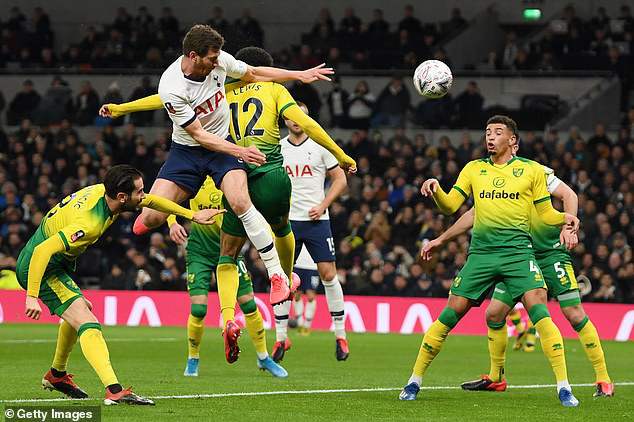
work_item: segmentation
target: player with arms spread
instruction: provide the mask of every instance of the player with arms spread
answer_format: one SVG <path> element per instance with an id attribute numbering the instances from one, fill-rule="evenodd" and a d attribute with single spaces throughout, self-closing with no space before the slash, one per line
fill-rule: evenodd
<path id="1" fill-rule="evenodd" d="M 84 297 L 70 275 L 75 269 L 76 258 L 99 239 L 121 212 L 150 207 L 158 211 L 176 214 L 203 224 L 213 224 L 211 218 L 218 214 L 219 210 L 211 209 L 194 212 L 161 197 L 143 192 L 142 174 L 136 169 L 127 165 L 117 165 L 107 171 L 103 184 L 89 186 L 66 197 L 45 216 L 35 234 L 31 237 L 18 257 L 16 272 L 19 283 L 27 291 L 25 313 L 29 318 L 39 319 L 42 311 L 38 301 L 38 297 L 48 307 L 52 315 L 57 315 L 62 318 L 55 355 L 51 368 L 45 375 L 42 381 L 44 388 L 59 391 L 73 398 L 84 398 L 88 395 L 73 382 L 71 374 L 66 374 L 66 366 L 73 347 L 78 338 L 85 358 L 96 372 L 106 389 L 105 405 L 110 405 L 119 403 L 149 405 L 154 404 L 151 400 L 138 396 L 129 389 L 122 388 L 111 366 L 108 349 L 101 332 L 101 326 L 91 310 L 92 306 Z"/>
<path id="2" fill-rule="evenodd" d="M 473 192 L 475 207 L 475 222 L 467 262 L 454 281 L 446 307 L 424 336 L 412 375 L 400 396 L 400 400 L 414 400 L 420 389 L 423 375 L 441 348 L 448 334 L 471 307 L 481 304 L 489 290 L 498 282 L 503 282 L 512 298 L 521 300 L 540 335 L 543 349 L 552 366 L 556 378 L 559 398 L 564 406 L 578 406 L 578 401 L 573 395 L 568 381 L 562 336 L 550 317 L 546 304 L 547 296 L 542 273 L 536 262 L 530 234 L 531 210 L 535 208 L 540 219 L 546 224 L 556 226 L 567 225 L 573 234 L 578 231 L 579 220 L 573 215 L 556 211 L 552 206 L 546 186 L 543 167 L 536 162 L 514 156 L 513 148 L 518 140 L 517 126 L 513 120 L 505 116 L 494 116 L 486 122 L 486 144 L 490 157 L 469 162 L 460 173 L 452 190 L 447 194 L 440 188 L 437 179 L 427 179 L 420 190 L 424 196 L 431 196 L 444 214 L 449 215 L 454 213 Z M 507 335 L 506 330 L 489 328 L 489 337 Z"/>
<path id="3" fill-rule="evenodd" d="M 257 229 L 271 236 L 269 225 L 275 236 L 275 243 L 286 279 L 293 279 L 292 270 L 295 253 L 295 243 L 288 217 L 290 208 L 291 182 L 283 166 L 278 120 L 282 117 L 292 119 L 318 143 L 332 153 L 341 167 L 352 173 L 356 171 L 356 163 L 330 137 L 319 124 L 303 112 L 284 86 L 270 82 L 253 82 L 249 77 L 227 81 L 225 88 L 231 112 L 230 136 L 238 142 L 239 147 L 256 148 L 266 154 L 266 162 L 260 165 L 248 163 L 246 169 L 248 176 L 248 191 L 255 210 L 262 214 L 264 220 Z M 224 195 L 223 202 L 228 212 L 223 218 L 221 238 L 221 253 L 217 274 L 223 317 L 232 320 L 238 284 L 238 272 L 235 263 L 240 250 L 248 235 L 248 226 L 232 202 L 228 193 L 221 185 Z M 237 52 L 236 57 L 240 63 L 247 63 L 255 69 L 270 69 L 274 59 L 264 50 L 256 47 L 247 47 Z M 144 102 L 143 109 L 134 106 L 136 102 L 108 107 L 121 113 L 158 108 L 164 98 L 154 95 L 138 101 Z M 272 300 L 277 321 L 287 320 L 291 302 L 286 300 L 288 296 L 277 295 L 278 301 Z M 237 361 L 239 351 L 236 338 L 235 347 L 228 348 L 227 361 Z M 232 294 L 234 302 L 223 301 L 223 294 Z M 279 280 L 274 275 L 271 293 L 273 299 L 274 289 Z M 255 247 L 261 252 L 268 253 L 266 248 L 261 250 L 249 235 Z M 294 278 L 293 289 L 300 283 Z M 231 291 L 225 286 L 232 286 Z M 268 247 L 273 248 L 272 242 Z"/>
<path id="4" fill-rule="evenodd" d="M 577 236 L 565 227 L 560 231 L 557 227 L 543 224 L 534 206 L 531 213 L 531 235 L 537 263 L 542 270 L 549 293 L 558 300 L 562 312 L 578 334 L 581 344 L 594 367 L 597 387 L 594 396 L 614 396 L 614 386 L 608 374 L 605 358 L 597 331 L 585 312 L 582 306 L 570 252 L 578 243 Z M 461 384 L 464 390 L 487 390 L 504 391 L 507 385 L 504 368 L 508 337 L 506 333 L 506 318 L 518 302 L 511 296 L 503 283 L 498 283 L 495 288 L 491 302 L 486 311 L 487 325 L 492 329 L 504 332 L 489 337 L 489 351 L 491 359 L 490 373 L 477 380 Z M 553 197 L 562 200 L 564 211 L 573 215 L 577 215 L 578 203 L 577 196 L 573 190 L 558 178 L 550 168 L 543 166 L 548 191 Z M 453 238 L 470 230 L 474 223 L 475 209 L 472 208 L 462 216 L 442 235 L 428 243 L 421 251 L 424 260 L 429 260 L 435 250 Z"/>
<path id="5" fill-rule="evenodd" d="M 308 83 L 321 79 L 328 80 L 327 74 L 333 74 L 332 69 L 321 66 L 305 71 L 290 71 L 269 67 L 252 67 L 221 50 L 224 40 L 218 32 L 206 25 L 194 25 L 183 39 L 183 55 L 173 62 L 162 75 L 158 87 L 160 99 L 173 122 L 172 148 L 152 187 L 150 192 L 180 203 L 199 190 L 208 174 L 224 193 L 224 198 L 238 217 L 252 243 L 259 252 L 272 283 L 270 295 L 271 305 L 288 300 L 291 288 L 289 279 L 282 269 L 272 236 L 265 219 L 252 203 L 247 187 L 245 163 L 257 166 L 265 163 L 267 157 L 254 146 L 244 147 L 235 144 L 229 133 L 230 120 L 224 85 L 227 76 L 251 82 L 281 81 L 295 79 Z M 235 259 L 221 244 L 221 256 L 218 267 L 218 286 L 228 363 L 236 362 L 239 351 L 237 341 L 241 331 L 234 320 L 236 292 L 238 288 L 237 265 Z M 164 223 L 168 214 L 145 209 L 134 224 L 134 233 L 141 234 Z M 148 98 L 135 101 L 126 111 L 138 111 L 156 108 L 157 100 Z M 113 117 L 117 107 L 106 105 L 99 111 L 103 117 Z"/>
<path id="6" fill-rule="evenodd" d="M 204 328 L 204 319 L 207 312 L 208 294 L 212 279 L 212 274 L 215 274 L 220 256 L 220 246 L 222 215 L 215 217 L 218 224 L 210 225 L 192 223 L 189 237 L 183 226 L 178 223 L 175 215 L 170 215 L 167 220 L 170 230 L 170 238 L 178 244 L 186 244 L 187 287 L 191 301 L 191 309 L 187 324 L 188 342 L 188 360 L 184 376 L 198 376 L 200 350 Z M 258 357 L 257 364 L 260 369 L 270 371 L 276 378 L 285 378 L 289 375 L 286 370 L 274 362 L 267 353 L 266 336 L 262 316 L 256 304 L 251 280 L 242 257 L 238 257 L 239 285 L 237 293 L 237 300 L 245 318 L 245 323 Z M 190 208 L 194 210 L 211 209 L 222 209 L 222 192 L 216 188 L 211 177 L 207 177 L 202 187 L 190 202 Z"/>

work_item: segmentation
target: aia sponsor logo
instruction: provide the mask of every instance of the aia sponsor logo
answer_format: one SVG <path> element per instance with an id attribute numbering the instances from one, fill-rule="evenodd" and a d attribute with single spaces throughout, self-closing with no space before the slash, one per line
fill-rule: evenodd
<path id="1" fill-rule="evenodd" d="M 289 176 L 294 177 L 312 177 L 313 175 L 312 169 L 311 169 L 310 165 L 306 164 L 302 166 L 295 164 L 297 165 L 293 166 L 286 165 L 286 171 Z"/>
<path id="2" fill-rule="evenodd" d="M 216 92 L 213 96 L 209 98 L 203 103 L 197 106 L 194 110 L 197 116 L 205 116 L 215 111 L 224 99 L 225 98 L 224 94 L 221 90 Z"/>

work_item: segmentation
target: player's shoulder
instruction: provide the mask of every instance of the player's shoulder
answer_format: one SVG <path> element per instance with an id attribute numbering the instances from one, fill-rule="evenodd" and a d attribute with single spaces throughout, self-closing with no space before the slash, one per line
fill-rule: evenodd
<path id="1" fill-rule="evenodd" d="M 478 158 L 480 159 L 475 159 L 470 161 L 466 163 L 463 169 L 467 171 L 486 166 L 491 162 L 488 158 Z"/>
<path id="2" fill-rule="evenodd" d="M 168 66 L 162 74 L 158 86 L 158 92 L 165 92 L 176 93 L 185 91 L 185 87 L 183 74 L 181 69 L 181 65 L 182 57 L 178 57 L 170 66 Z"/>
<path id="3" fill-rule="evenodd" d="M 547 167 L 536 161 L 527 158 L 516 156 L 515 159 L 518 164 L 524 166 L 536 174 L 544 174 L 544 173 L 548 174 L 553 173 L 553 170 Z"/>

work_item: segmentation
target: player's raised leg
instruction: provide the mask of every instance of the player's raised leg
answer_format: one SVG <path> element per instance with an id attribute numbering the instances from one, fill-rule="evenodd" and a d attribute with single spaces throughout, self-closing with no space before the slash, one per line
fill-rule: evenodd
<path id="1" fill-rule="evenodd" d="M 181 203 L 192 195 L 192 191 L 184 187 L 192 183 L 199 183 L 198 181 L 180 185 L 178 184 L 179 176 L 171 173 L 165 173 L 173 166 L 168 156 L 168 160 L 162 168 L 157 179 L 154 182 L 149 193 L 165 198 L 177 203 Z M 154 228 L 158 227 L 164 223 L 168 215 L 159 211 L 146 207 L 144 207 L 135 221 L 133 228 L 134 233 L 138 235 L 143 234 Z M 162 172 L 177 181 L 160 178 Z M 175 151 L 172 161 L 176 161 L 177 155 Z M 195 179 L 200 179 L 200 176 Z"/>
<path id="2" fill-rule="evenodd" d="M 253 245 L 257 249 L 271 279 L 271 304 L 277 304 L 289 298 L 291 288 L 289 279 L 282 268 L 269 226 L 268 222 L 252 202 L 247 189 L 247 177 L 245 171 L 231 170 L 225 174 L 220 185 L 224 195 L 224 199 L 231 209 L 239 219 L 245 233 Z M 229 218 L 225 217 L 223 224 L 223 232 L 226 223 Z M 225 249 L 221 250 L 222 255 L 227 255 Z M 236 235 L 235 231 L 229 234 Z"/>

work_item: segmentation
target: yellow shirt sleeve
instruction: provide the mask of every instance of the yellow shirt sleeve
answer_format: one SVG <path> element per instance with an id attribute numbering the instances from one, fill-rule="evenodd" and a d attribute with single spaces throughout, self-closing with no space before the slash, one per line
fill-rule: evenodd
<path id="1" fill-rule="evenodd" d="M 470 170 L 470 164 L 467 164 L 460 173 L 456 182 L 449 193 L 445 193 L 439 185 L 436 192 L 432 197 L 442 212 L 447 215 L 455 213 L 468 197 L 471 193 Z"/>
<path id="2" fill-rule="evenodd" d="M 162 212 L 169 214 L 172 214 L 186 218 L 190 220 L 194 217 L 194 211 L 183 207 L 165 198 L 156 195 L 150 194 L 146 194 L 145 200 L 144 198 L 139 205 L 139 208 L 146 207 Z"/>
<path id="3" fill-rule="evenodd" d="M 66 248 L 62 237 L 56 235 L 49 238 L 40 244 L 34 249 L 29 265 L 27 285 L 27 296 L 38 297 L 39 295 L 41 283 L 47 266 L 52 256 L 57 253 L 63 252 Z"/>
<path id="4" fill-rule="evenodd" d="M 108 108 L 113 116 L 113 117 L 117 117 L 134 112 L 155 110 L 163 108 L 163 104 L 158 94 L 156 94 L 133 101 L 120 104 L 108 104 Z"/>
<path id="5" fill-rule="evenodd" d="M 177 220 L 175 215 L 171 214 L 167 217 L 167 223 L 168 227 L 171 227 L 172 225 L 177 223 Z"/>
<path id="6" fill-rule="evenodd" d="M 544 174 L 543 166 L 536 164 L 531 165 L 532 175 L 532 188 L 533 200 L 535 204 L 550 198 L 550 194 L 548 191 L 546 184 L 546 180 L 547 176 Z"/>
<path id="7" fill-rule="evenodd" d="M 465 200 L 469 197 L 472 192 L 471 177 L 470 178 L 472 165 L 471 163 L 467 163 L 460 173 L 452 189 L 457 191 L 463 195 Z"/>

